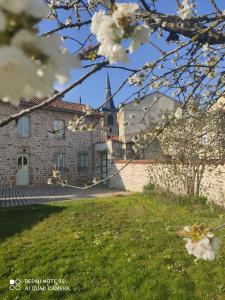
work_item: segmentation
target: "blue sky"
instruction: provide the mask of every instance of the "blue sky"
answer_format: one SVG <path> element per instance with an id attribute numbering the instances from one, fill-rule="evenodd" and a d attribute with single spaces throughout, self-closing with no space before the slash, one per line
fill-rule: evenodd
<path id="1" fill-rule="evenodd" d="M 81 97 L 84 104 L 90 104 L 93 108 L 101 105 L 104 100 L 105 95 L 106 75 L 109 72 L 112 90 L 113 93 L 129 75 L 129 72 L 121 70 L 111 69 L 103 69 L 86 80 L 82 85 L 68 93 L 65 97 L 65 100 L 73 102 L 79 102 L 79 98 Z M 151 45 L 147 44 L 142 46 L 133 54 L 129 56 L 130 62 L 127 66 L 137 68 L 143 66 L 146 61 L 151 62 L 158 57 L 157 51 L 153 49 Z M 176 0 L 157 0 L 157 7 L 160 12 L 165 12 L 173 15 L 177 11 Z M 136 87 L 131 87 L 127 84 L 114 98 L 115 104 L 118 104 L 136 91 Z M 197 0 L 197 9 L 200 14 L 208 13 L 213 10 L 209 0 Z M 70 36 L 71 34 L 77 39 L 84 41 L 89 32 L 87 27 L 79 32 L 72 29 L 70 31 Z M 49 22 L 45 21 L 40 24 L 40 32 L 46 32 L 56 26 L 54 22 Z M 69 84 L 77 80 L 86 70 L 73 70 L 71 76 L 71 81 L 67 83 Z M 66 40 L 64 45 L 69 48 L 69 52 L 74 52 L 76 49 L 76 43 Z M 171 47 L 162 40 L 157 39 L 156 43 L 164 49 Z M 215 0 L 221 10 L 225 9 L 225 0 Z M 67 15 L 62 12 L 62 20 L 66 19 Z M 56 85 L 55 87 L 60 90 L 64 87 Z M 64 34 L 69 33 L 68 29 Z"/>

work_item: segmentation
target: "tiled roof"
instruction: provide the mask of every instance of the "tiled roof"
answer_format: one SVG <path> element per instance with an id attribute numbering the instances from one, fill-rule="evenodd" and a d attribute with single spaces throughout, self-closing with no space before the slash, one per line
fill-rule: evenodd
<path id="1" fill-rule="evenodd" d="M 45 108 L 54 109 L 66 112 L 78 112 L 82 113 L 86 105 L 84 104 L 82 104 L 70 102 L 65 101 L 61 99 L 58 99 L 45 106 Z M 27 101 L 23 100 L 21 104 L 31 106 L 39 104 L 46 100 L 48 98 L 34 98 L 31 100 Z M 99 115 L 98 111 L 93 111 L 93 114 L 91 115 Z"/>
<path id="2" fill-rule="evenodd" d="M 58 99 L 53 102 L 47 105 L 46 107 L 56 109 L 73 112 L 82 112 L 85 107 L 85 105 L 83 104 L 81 104 L 69 102 L 64 101 L 60 99 Z M 33 98 L 32 100 L 26 101 L 22 101 L 22 104 L 29 105 L 27 106 L 33 105 L 31 106 L 39 104 L 45 101 L 48 98 Z"/>

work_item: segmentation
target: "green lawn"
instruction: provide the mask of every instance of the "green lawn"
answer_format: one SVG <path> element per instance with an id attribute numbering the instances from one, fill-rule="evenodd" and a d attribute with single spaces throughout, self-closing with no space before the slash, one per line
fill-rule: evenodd
<path id="1" fill-rule="evenodd" d="M 219 255 L 214 262 L 197 262 L 186 252 L 183 240 L 177 236 L 177 231 L 185 225 L 200 222 L 212 227 L 225 221 L 225 211 L 219 208 L 202 205 L 177 204 L 170 200 L 169 202 L 154 199 L 150 196 L 135 195 L 129 196 L 100 199 L 92 199 L 16 208 L 0 209 L 0 299 L 30 299 L 34 300 L 49 299 L 53 300 L 60 299 L 126 299 L 130 300 L 135 299 L 161 300 L 168 299 L 180 300 L 187 299 L 193 300 L 198 299 L 225 299 L 225 242 L 224 231 L 217 233 L 223 242 Z M 24 291 L 25 286 L 24 279 L 39 279 L 54 278 L 65 280 L 64 286 L 69 286 L 70 291 Z M 21 279 L 21 291 L 9 290 L 9 279 Z"/>

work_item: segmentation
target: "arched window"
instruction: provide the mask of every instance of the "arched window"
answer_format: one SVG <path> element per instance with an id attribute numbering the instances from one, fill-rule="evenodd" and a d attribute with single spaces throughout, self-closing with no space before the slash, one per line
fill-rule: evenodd
<path id="1" fill-rule="evenodd" d="M 114 120 L 112 115 L 109 115 L 107 118 L 107 123 L 109 126 L 113 126 L 114 124 Z"/>

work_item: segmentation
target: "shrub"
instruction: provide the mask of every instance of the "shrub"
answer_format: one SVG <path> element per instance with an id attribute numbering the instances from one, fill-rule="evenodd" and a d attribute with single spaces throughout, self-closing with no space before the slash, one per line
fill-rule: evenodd
<path id="1" fill-rule="evenodd" d="M 207 202 L 207 198 L 203 196 L 193 195 L 195 196 L 185 195 L 177 195 L 169 191 L 162 190 L 162 189 L 156 186 L 152 183 L 148 183 L 148 184 L 144 186 L 143 191 L 143 195 L 152 198 L 154 198 L 160 201 L 172 202 L 173 203 L 188 205 L 189 204 L 206 204 Z"/>

